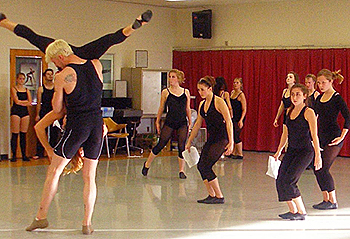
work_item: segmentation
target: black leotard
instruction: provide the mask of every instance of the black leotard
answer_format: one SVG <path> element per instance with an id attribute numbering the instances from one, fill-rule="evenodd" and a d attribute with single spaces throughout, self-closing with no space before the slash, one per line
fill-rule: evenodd
<path id="1" fill-rule="evenodd" d="M 228 136 L 226 128 L 226 124 L 224 119 L 221 113 L 216 110 L 215 105 L 215 97 L 218 97 L 214 95 L 213 96 L 213 97 L 207 112 L 204 111 L 204 109 L 205 101 L 204 101 L 200 110 L 200 114 L 205 120 L 207 127 L 209 136 L 208 138 L 208 142 L 215 142 L 224 138 L 228 140 Z"/>
<path id="2" fill-rule="evenodd" d="M 23 106 L 19 105 L 14 102 L 11 108 L 11 112 L 10 115 L 16 115 L 22 118 L 29 115 L 28 109 L 27 106 Z M 27 90 L 27 88 L 25 92 L 20 92 L 15 88 L 17 92 L 16 93 L 19 100 L 28 100 Z"/>
<path id="3" fill-rule="evenodd" d="M 187 97 L 185 93 L 185 88 L 183 94 L 179 96 L 177 96 L 173 94 L 167 89 L 169 93 L 168 98 L 167 96 L 166 104 L 168 108 L 168 112 L 166 116 L 165 125 L 166 125 L 176 130 L 182 126 L 187 124 L 186 111 L 187 101 Z"/>
<path id="4" fill-rule="evenodd" d="M 231 97 L 230 99 L 233 111 L 233 115 L 232 119 L 237 122 L 241 119 L 242 113 L 242 104 L 238 99 L 238 98 L 242 93 L 241 91 L 237 96 L 237 97 L 233 99 Z"/>

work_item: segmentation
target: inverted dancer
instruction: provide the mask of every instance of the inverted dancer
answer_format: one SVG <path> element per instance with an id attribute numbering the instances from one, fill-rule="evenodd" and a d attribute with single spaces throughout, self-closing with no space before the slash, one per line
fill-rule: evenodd
<path id="1" fill-rule="evenodd" d="M 134 22 L 134 23 L 124 28 L 120 29 L 114 33 L 107 34 L 98 39 L 79 47 L 74 46 L 70 44 L 71 47 L 75 55 L 84 59 L 92 60 L 93 59 L 98 59 L 112 46 L 121 43 L 137 29 L 146 24 L 151 20 L 153 14 L 151 10 L 147 10 L 147 11 L 140 15 Z M 55 39 L 37 34 L 27 26 L 10 21 L 3 13 L 0 13 L 0 27 L 3 27 L 15 33 L 16 35 L 25 39 L 38 48 L 44 53 L 48 45 L 54 41 Z"/>
<path id="2" fill-rule="evenodd" d="M 204 119 L 205 120 L 208 130 L 209 137 L 202 150 L 197 167 L 200 173 L 205 186 L 209 195 L 205 199 L 197 200 L 198 203 L 213 204 L 222 204 L 225 202 L 223 194 L 220 188 L 218 179 L 212 168 L 220 158 L 222 154 L 229 155 L 233 152 L 233 127 L 228 107 L 223 99 L 213 94 L 213 87 L 215 84 L 215 79 L 210 76 L 206 76 L 198 81 L 197 86 L 200 96 L 204 99 L 199 106 L 197 119 L 185 148 L 190 151 L 191 143 L 197 135 L 202 125 Z"/>
<path id="3" fill-rule="evenodd" d="M 317 120 L 314 111 L 306 106 L 305 103 L 308 93 L 306 86 L 299 84 L 295 84 L 290 88 L 292 106 L 287 111 L 285 123 L 283 125 L 283 131 L 278 148 L 274 156 L 277 161 L 288 140 L 288 148 L 280 166 L 276 183 L 279 201 L 288 203 L 289 212 L 278 215 L 283 219 L 296 220 L 305 220 L 306 210 L 299 191 L 297 184 L 303 172 L 313 159 L 315 155 L 315 170 L 320 170 L 322 163 L 318 138 L 317 133 Z"/>

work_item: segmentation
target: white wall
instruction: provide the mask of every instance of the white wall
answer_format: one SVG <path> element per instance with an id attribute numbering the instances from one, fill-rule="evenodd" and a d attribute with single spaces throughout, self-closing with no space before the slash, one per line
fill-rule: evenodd
<path id="1" fill-rule="evenodd" d="M 172 48 L 174 45 L 174 10 L 166 8 L 152 7 L 147 6 L 98 0 L 61 0 L 57 1 L 47 0 L 1 0 L 1 12 L 5 13 L 10 20 L 28 25 L 38 33 L 56 38 L 61 38 L 66 40 L 71 44 L 79 46 L 99 37 L 106 33 L 113 32 L 124 26 L 131 24 L 138 15 L 149 8 L 153 10 L 154 16 L 150 24 L 140 29 L 122 44 L 111 48 L 108 53 L 115 54 L 114 59 L 114 78 L 119 81 L 121 67 L 134 67 L 134 57 L 136 49 L 148 50 L 149 64 L 149 69 L 170 69 L 172 65 Z M 2 28 L 0 30 L 0 100 L 2 104 L 0 111 L 1 122 L 0 127 L 0 154 L 9 154 L 10 101 L 9 74 L 10 70 L 9 65 L 9 53 L 11 48 L 18 49 L 36 49 L 31 44 L 8 31 Z"/>
<path id="2" fill-rule="evenodd" d="M 176 46 L 184 49 L 217 48 L 224 47 L 227 40 L 230 46 L 239 48 L 248 47 L 260 48 L 272 46 L 289 47 L 296 48 L 305 45 L 313 45 L 316 47 L 332 47 L 345 46 L 350 47 L 350 1 L 346 0 L 295 0 L 293 1 L 273 2 L 242 4 L 227 6 L 210 7 L 213 11 L 212 31 L 213 35 L 212 39 L 196 39 L 192 38 L 192 33 L 191 12 L 195 10 L 202 10 L 206 9 L 190 9 L 177 11 L 178 24 L 177 25 L 177 37 Z"/>

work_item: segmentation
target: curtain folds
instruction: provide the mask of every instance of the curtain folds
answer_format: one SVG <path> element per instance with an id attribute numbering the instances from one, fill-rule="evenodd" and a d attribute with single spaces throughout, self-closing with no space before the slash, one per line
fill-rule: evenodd
<path id="1" fill-rule="evenodd" d="M 350 73 L 350 49 L 299 49 L 295 50 L 229 50 L 207 51 L 173 51 L 173 68 L 184 71 L 186 79 L 184 87 L 189 89 L 192 95 L 196 96 L 196 100 L 191 104 L 197 111 L 198 105 L 201 100 L 197 90 L 197 81 L 202 77 L 206 75 L 211 75 L 215 77 L 221 76 L 225 77 L 230 93 L 234 78 L 238 77 L 242 77 L 243 81 L 243 90 L 246 95 L 247 101 L 247 114 L 242 136 L 244 150 L 267 151 L 273 152 L 277 149 L 282 129 L 282 116 L 279 121 L 280 126 L 277 128 L 273 127 L 273 122 L 280 103 L 283 89 L 286 87 L 286 76 L 289 71 L 295 71 L 299 76 L 302 84 L 307 74 L 311 73 L 316 75 L 320 69 L 326 68 L 332 71 L 340 69 L 345 79 L 341 85 L 335 85 L 336 90 L 340 93 L 350 107 L 350 91 L 349 87 Z M 342 150 L 339 155 L 346 156 L 350 156 L 350 141 L 347 136 Z M 339 122 L 343 127 L 343 121 L 340 116 Z"/>

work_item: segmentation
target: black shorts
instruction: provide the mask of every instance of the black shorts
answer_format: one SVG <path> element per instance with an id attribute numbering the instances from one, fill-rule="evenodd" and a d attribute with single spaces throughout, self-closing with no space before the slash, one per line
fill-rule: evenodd
<path id="1" fill-rule="evenodd" d="M 95 124 L 90 122 L 82 125 L 82 124 L 76 127 L 67 127 L 62 137 L 59 142 L 56 146 L 54 150 L 55 154 L 62 157 L 67 159 L 71 159 L 76 153 L 80 147 L 83 147 L 84 153 L 84 157 L 90 159 L 98 159 L 100 156 L 103 144 L 103 123 L 101 117 L 101 121 L 97 121 Z"/>
<path id="2" fill-rule="evenodd" d="M 10 115 L 16 115 L 20 117 L 21 118 L 22 118 L 29 115 L 28 108 L 25 106 L 13 106 L 12 108 L 11 106 L 11 111 Z"/>

